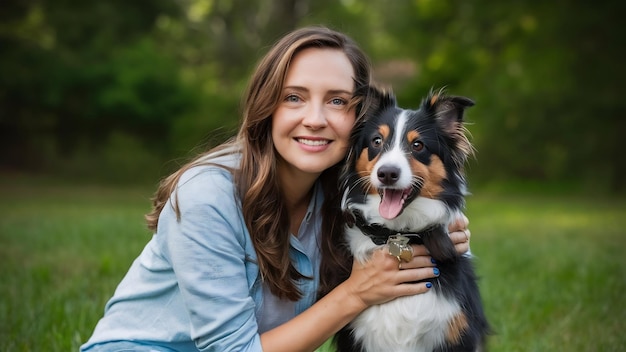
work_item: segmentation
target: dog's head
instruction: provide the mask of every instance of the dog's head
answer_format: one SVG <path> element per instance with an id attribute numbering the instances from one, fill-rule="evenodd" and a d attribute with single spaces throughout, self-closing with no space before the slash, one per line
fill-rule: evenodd
<path id="1" fill-rule="evenodd" d="M 370 89 L 375 102 L 366 112 L 365 118 L 359 121 L 353 131 L 351 148 L 348 153 L 346 167 L 342 179 L 345 190 L 343 202 L 344 210 L 348 210 L 354 204 L 364 204 L 375 199 L 378 203 L 378 213 L 382 219 L 392 220 L 400 216 L 407 207 L 419 197 L 441 201 L 448 209 L 457 210 L 463 206 L 463 196 L 465 192 L 465 182 L 463 167 L 473 149 L 465 133 L 464 120 L 464 110 L 474 105 L 473 101 L 465 97 L 444 95 L 442 91 L 430 93 L 421 103 L 418 110 L 403 109 L 397 106 L 396 100 L 392 93 L 374 88 Z"/>

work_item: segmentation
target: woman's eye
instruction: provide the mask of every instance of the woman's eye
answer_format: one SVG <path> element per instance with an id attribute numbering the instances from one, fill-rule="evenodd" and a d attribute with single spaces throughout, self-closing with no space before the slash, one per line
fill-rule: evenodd
<path id="1" fill-rule="evenodd" d="M 339 98 L 334 98 L 331 100 L 331 104 L 336 105 L 345 105 L 346 103 L 347 102 L 343 99 Z"/>
<path id="2" fill-rule="evenodd" d="M 299 102 L 300 100 L 300 98 L 296 95 L 291 94 L 291 95 L 286 96 L 284 100 L 287 102 Z"/>

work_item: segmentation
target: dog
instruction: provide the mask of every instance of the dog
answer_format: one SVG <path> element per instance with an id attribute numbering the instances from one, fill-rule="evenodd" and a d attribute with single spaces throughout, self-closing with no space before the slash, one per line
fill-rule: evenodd
<path id="1" fill-rule="evenodd" d="M 440 270 L 440 275 L 432 280 L 432 288 L 424 294 L 402 297 L 380 305 L 369 307 L 335 335 L 334 341 L 339 352 L 480 351 L 485 347 L 489 327 L 483 308 L 470 255 L 458 255 L 447 231 L 448 224 L 461 213 L 465 205 L 466 183 L 463 166 L 474 150 L 466 135 L 464 124 L 464 111 L 475 104 L 471 99 L 459 96 L 446 96 L 443 91 L 431 91 L 416 111 L 398 107 L 393 92 L 370 88 L 377 104 L 367 110 L 365 117 L 354 128 L 345 168 L 341 178 L 341 186 L 343 190 L 342 209 L 346 218 L 346 240 L 354 259 L 365 262 L 374 249 L 384 246 L 390 236 L 401 235 L 408 237 L 411 243 L 424 244 Z"/>

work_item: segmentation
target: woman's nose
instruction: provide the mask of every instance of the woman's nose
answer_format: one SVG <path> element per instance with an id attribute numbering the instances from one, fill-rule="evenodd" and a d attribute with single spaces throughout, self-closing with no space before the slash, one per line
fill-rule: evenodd
<path id="1" fill-rule="evenodd" d="M 316 104 L 311 104 L 308 109 L 304 111 L 305 115 L 303 117 L 303 125 L 308 128 L 315 130 L 323 128 L 327 126 L 327 122 L 323 106 Z"/>

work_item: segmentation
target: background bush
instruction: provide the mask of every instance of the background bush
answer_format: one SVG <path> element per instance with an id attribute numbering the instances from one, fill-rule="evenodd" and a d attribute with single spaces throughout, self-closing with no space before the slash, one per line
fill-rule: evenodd
<path id="1" fill-rule="evenodd" d="M 110 0 L 94 4 L 76 0 L 8 0 L 0 16 L 0 44 L 4 50 L 0 60 L 0 170 L 20 170 L 55 173 L 61 165 L 77 177 L 96 174 L 107 180 L 138 181 L 128 162 L 122 160 L 133 155 L 152 165 L 180 159 L 229 137 L 238 126 L 240 98 L 251 70 L 273 41 L 290 29 L 309 24 L 324 24 L 352 35 L 372 57 L 377 81 L 393 86 L 403 106 L 414 107 L 431 88 L 446 87 L 450 93 L 471 96 L 478 104 L 467 113 L 479 155 L 472 175 L 477 183 L 512 179 L 571 183 L 591 193 L 624 191 L 626 169 L 621 156 L 621 132 L 626 129 L 626 102 L 623 98 L 626 66 L 622 64 L 621 15 L 626 9 L 625 3 L 613 1 L 594 3 L 564 1 L 499 3 L 484 0 L 402 1 L 259 0 L 254 2 L 244 1 L 173 0 L 137 1 Z M 111 150 L 124 143 L 127 156 L 111 157 Z M 150 167 L 165 175 L 170 168 Z"/>

